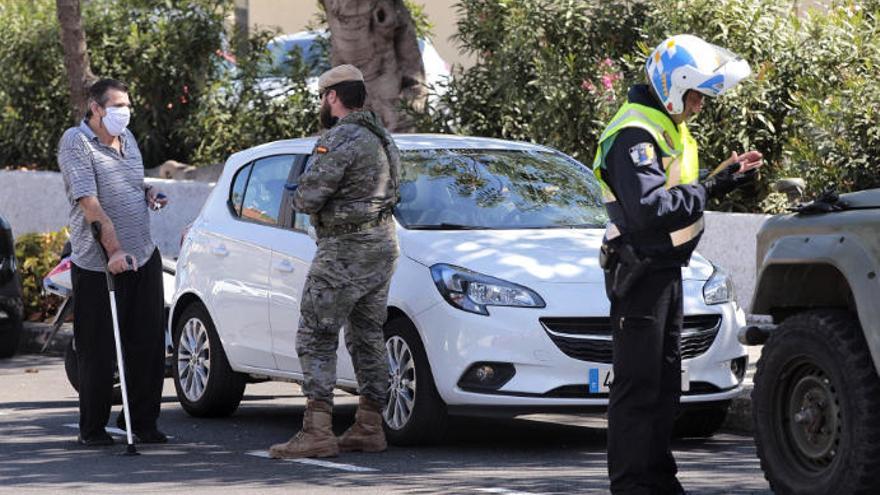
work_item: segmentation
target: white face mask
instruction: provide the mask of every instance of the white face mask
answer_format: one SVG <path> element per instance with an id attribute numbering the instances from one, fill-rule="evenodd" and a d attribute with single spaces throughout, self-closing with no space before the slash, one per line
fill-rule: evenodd
<path id="1" fill-rule="evenodd" d="M 130 108 L 126 107 L 108 107 L 106 110 L 107 114 L 102 117 L 102 123 L 109 134 L 115 137 L 121 135 L 129 124 L 131 113 Z"/>

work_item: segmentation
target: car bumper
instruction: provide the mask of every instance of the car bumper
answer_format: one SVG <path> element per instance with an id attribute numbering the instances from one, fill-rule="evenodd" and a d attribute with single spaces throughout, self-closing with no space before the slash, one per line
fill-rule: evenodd
<path id="1" fill-rule="evenodd" d="M 604 408 L 608 402 L 607 394 L 589 393 L 589 368 L 606 367 L 611 365 L 569 357 L 551 338 L 539 319 L 549 317 L 607 317 L 609 309 L 603 286 L 599 284 L 547 284 L 532 287 L 548 302 L 547 307 L 539 309 L 489 307 L 490 316 L 477 315 L 457 309 L 442 301 L 419 314 L 415 320 L 431 363 L 433 376 L 438 392 L 451 409 L 496 407 L 501 408 Z M 702 302 L 702 281 L 684 281 L 684 315 L 720 315 L 717 332 L 705 351 L 689 359 L 684 359 L 682 365 L 689 373 L 690 390 L 683 393 L 681 402 L 687 404 L 725 401 L 736 397 L 742 389 L 742 373 L 734 374 L 730 363 L 737 359 L 742 371 L 746 369 L 747 351 L 736 338 L 737 330 L 745 324 L 745 315 L 734 303 L 708 306 Z M 509 363 L 515 371 L 510 379 L 497 389 L 475 391 L 460 383 L 466 372 L 477 363 Z"/>

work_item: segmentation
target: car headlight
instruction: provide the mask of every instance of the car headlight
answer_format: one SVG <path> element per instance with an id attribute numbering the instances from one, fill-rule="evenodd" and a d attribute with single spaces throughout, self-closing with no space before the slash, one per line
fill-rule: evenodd
<path id="1" fill-rule="evenodd" d="M 703 294 L 706 305 L 712 305 L 726 303 L 732 301 L 735 297 L 734 287 L 731 279 L 727 273 L 716 266 L 713 274 L 703 286 Z"/>
<path id="2" fill-rule="evenodd" d="M 545 302 L 538 294 L 529 288 L 462 268 L 445 264 L 438 264 L 431 267 L 432 277 L 439 291 L 446 301 L 453 306 L 468 312 L 484 315 L 488 315 L 487 306 L 497 306 L 539 308 L 545 307 Z"/>

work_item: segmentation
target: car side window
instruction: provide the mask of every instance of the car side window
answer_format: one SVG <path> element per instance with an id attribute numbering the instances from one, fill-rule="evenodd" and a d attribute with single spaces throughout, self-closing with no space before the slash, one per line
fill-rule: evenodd
<path id="1" fill-rule="evenodd" d="M 279 225 L 279 219 L 282 208 L 282 201 L 285 196 L 285 186 L 291 173 L 291 169 L 296 155 L 276 155 L 260 159 L 254 162 L 245 191 L 240 216 L 245 219 L 270 225 Z"/>
<path id="2" fill-rule="evenodd" d="M 228 200 L 228 204 L 232 212 L 236 216 L 241 216 L 245 190 L 253 164 L 250 163 L 238 171 L 233 179 L 229 197 Z"/>
<path id="3" fill-rule="evenodd" d="M 298 212 L 292 209 L 293 218 L 292 227 L 295 230 L 303 232 L 308 232 L 308 230 L 311 225 L 309 215 L 304 213 Z M 298 155 L 297 163 L 294 182 L 298 183 L 300 174 L 301 176 L 308 168 L 309 163 L 312 159 L 312 155 Z"/>

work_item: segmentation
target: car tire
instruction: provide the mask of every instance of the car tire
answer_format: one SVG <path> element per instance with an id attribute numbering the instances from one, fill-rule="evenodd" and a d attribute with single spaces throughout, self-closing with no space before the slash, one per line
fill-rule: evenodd
<path id="1" fill-rule="evenodd" d="M 789 317 L 770 336 L 764 347 L 757 367 L 752 395 L 757 453 L 766 478 L 775 493 L 805 495 L 834 493 L 838 495 L 880 493 L 880 422 L 876 419 L 880 406 L 880 382 L 857 318 L 849 312 L 825 310 L 805 312 Z"/>
<path id="2" fill-rule="evenodd" d="M 722 426 L 726 419 L 731 401 L 724 401 L 722 402 L 697 406 L 684 410 L 676 417 L 673 430 L 673 436 L 676 438 L 711 438 Z"/>
<path id="3" fill-rule="evenodd" d="M 65 372 L 69 383 L 75 391 L 79 392 L 79 382 L 77 354 L 72 337 L 65 348 L 64 363 Z M 114 371 L 114 385 L 112 395 L 112 405 L 122 405 L 122 395 L 118 373 L 116 369 L 116 361 L 114 357 L 113 361 Z"/>
<path id="4" fill-rule="evenodd" d="M 403 446 L 434 443 L 442 437 L 446 430 L 448 418 L 446 406 L 436 389 L 428 359 L 417 330 L 409 320 L 401 317 L 388 321 L 384 327 L 384 331 L 388 355 L 390 380 L 388 402 L 383 413 L 386 436 L 390 444 Z"/>
<path id="5" fill-rule="evenodd" d="M 223 417 L 231 415 L 238 407 L 242 398 L 247 380 L 247 376 L 233 371 L 228 361 L 213 323 L 205 307 L 199 301 L 186 306 L 175 326 L 173 336 L 173 378 L 178 399 L 185 411 L 194 417 Z"/>
<path id="6" fill-rule="evenodd" d="M 22 323 L 19 318 L 11 317 L 0 324 L 0 358 L 9 358 L 14 356 L 17 351 L 22 333 Z"/>

